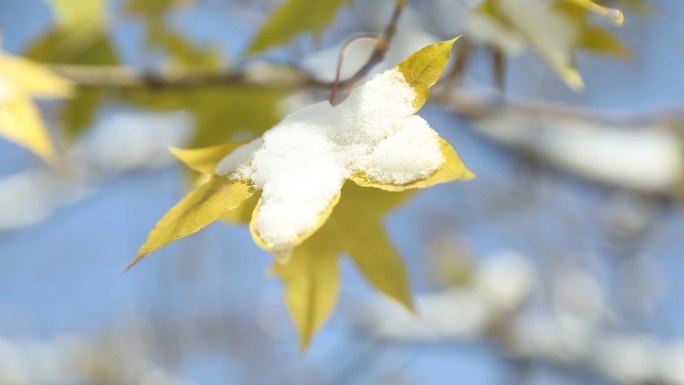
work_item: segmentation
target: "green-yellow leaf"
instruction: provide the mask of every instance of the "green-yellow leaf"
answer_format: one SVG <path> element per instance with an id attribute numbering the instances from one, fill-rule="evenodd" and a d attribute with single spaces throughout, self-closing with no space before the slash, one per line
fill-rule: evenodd
<path id="1" fill-rule="evenodd" d="M 417 111 L 425 104 L 429 97 L 430 88 L 438 81 L 448 61 L 452 47 L 458 38 L 427 46 L 418 51 L 397 65 L 397 69 L 405 76 L 406 80 L 414 89 L 416 93 L 416 98 L 414 104 Z"/>
<path id="2" fill-rule="evenodd" d="M 585 9 L 603 16 L 613 21 L 616 25 L 621 26 L 624 22 L 624 14 L 620 10 L 606 7 L 598 4 L 591 0 L 566 0 L 579 6 L 585 8 Z"/>
<path id="3" fill-rule="evenodd" d="M 129 15 L 142 18 L 146 25 L 147 31 L 146 44 L 148 48 L 161 50 L 167 57 L 164 69 L 171 71 L 195 69 L 210 70 L 219 70 L 222 65 L 221 55 L 217 49 L 199 46 L 183 35 L 170 28 L 166 21 L 168 13 L 178 6 L 186 4 L 188 0 L 130 0 L 124 8 L 124 12 Z"/>
<path id="4" fill-rule="evenodd" d="M 335 18 L 340 8 L 346 4 L 348 0 L 286 0 L 278 6 L 265 22 L 248 49 L 249 54 L 257 53 L 285 43 L 300 34 L 305 33 L 320 34 Z"/>
<path id="5" fill-rule="evenodd" d="M 163 19 L 166 13 L 172 8 L 178 4 L 179 4 L 186 0 L 129 0 L 124 7 L 124 13 L 131 15 L 140 16 L 147 19 L 158 18 Z"/>
<path id="6" fill-rule="evenodd" d="M 37 63 L 18 57 L 11 56 L 0 53 L 0 80 L 3 84 L 12 88 L 8 91 L 15 91 L 33 97 L 63 97 L 68 96 L 71 90 L 71 85 L 69 81 L 51 72 Z"/>
<path id="7" fill-rule="evenodd" d="M 80 25 L 82 27 L 86 24 L 103 24 L 105 19 L 105 11 L 108 0 L 48 0 L 48 3 L 52 6 L 56 22 L 59 25 L 76 28 Z"/>
<path id="8" fill-rule="evenodd" d="M 191 235 L 212 223 L 228 212 L 237 208 L 251 196 L 254 192 L 248 183 L 231 181 L 223 177 L 212 177 L 209 181 L 199 186 L 193 190 L 167 213 L 155 226 L 150 233 L 144 245 L 140 248 L 134 261 L 128 266 L 126 270 L 131 268 L 146 256 L 174 241 Z"/>
<path id="9" fill-rule="evenodd" d="M 631 51 L 623 45 L 621 41 L 614 36 L 611 32 L 604 28 L 592 25 L 588 25 L 583 29 L 579 44 L 579 48 L 589 51 L 602 54 L 611 55 L 618 57 L 627 58 L 632 55 Z"/>
<path id="10" fill-rule="evenodd" d="M 48 0 L 53 9 L 55 24 L 53 28 L 30 45 L 26 52 L 27 57 L 43 62 L 73 64 L 86 64 L 90 65 L 117 64 L 116 54 L 108 39 L 106 14 L 107 0 Z"/>
<path id="11" fill-rule="evenodd" d="M 469 34 L 479 42 L 507 54 L 519 53 L 526 45 L 530 47 L 549 64 L 570 88 L 577 91 L 583 90 L 585 84 L 576 68 L 575 57 L 577 49 L 586 49 L 596 53 L 610 54 L 623 57 L 628 55 L 628 50 L 606 30 L 593 24 L 590 16 L 591 12 L 598 13 L 611 19 L 617 24 L 621 24 L 623 20 L 621 11 L 600 6 L 590 0 L 553 0 L 549 2 L 540 2 L 525 0 L 485 0 L 474 12 L 472 17 L 476 22 L 471 23 Z"/>
<path id="12" fill-rule="evenodd" d="M 96 88 L 78 88 L 71 99 L 67 100 L 61 110 L 60 116 L 65 129 L 65 133 L 70 140 L 77 137 L 87 129 L 92 124 L 95 119 L 99 106 L 103 99 L 103 90 Z"/>
<path id="13" fill-rule="evenodd" d="M 611 55 L 624 58 L 629 57 L 631 53 L 610 31 L 603 27 L 591 23 L 589 17 L 589 12 L 586 7 L 574 1 L 565 0 L 563 1 L 558 1 L 554 4 L 554 8 L 562 13 L 572 21 L 579 31 L 579 35 L 576 44 L 576 48 L 585 50 L 600 54 Z"/>
<path id="14" fill-rule="evenodd" d="M 440 137 L 439 140 L 440 148 L 445 160 L 444 164 L 428 178 L 420 180 L 403 185 L 396 185 L 378 182 L 371 180 L 364 174 L 355 174 L 350 179 L 360 186 L 377 188 L 388 191 L 402 191 L 410 189 L 415 189 L 428 188 L 434 185 L 459 180 L 471 180 L 476 176 L 467 168 L 451 145 Z"/>

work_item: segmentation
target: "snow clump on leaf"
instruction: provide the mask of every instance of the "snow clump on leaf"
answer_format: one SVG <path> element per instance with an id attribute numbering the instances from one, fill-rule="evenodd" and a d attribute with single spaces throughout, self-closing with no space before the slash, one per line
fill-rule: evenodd
<path id="1" fill-rule="evenodd" d="M 402 185 L 426 178 L 435 172 L 445 161 L 437 134 L 422 117 L 414 115 L 416 92 L 396 68 L 377 75 L 354 90 L 344 102 L 334 107 L 327 102 L 318 103 L 290 115 L 258 139 L 237 149 L 218 164 L 216 174 L 235 180 L 249 180 L 254 188 L 263 192 L 254 227 L 269 248 L 277 249 L 293 245 L 302 235 L 316 226 L 322 213 L 335 201 L 346 178 L 361 174 L 379 184 Z"/>

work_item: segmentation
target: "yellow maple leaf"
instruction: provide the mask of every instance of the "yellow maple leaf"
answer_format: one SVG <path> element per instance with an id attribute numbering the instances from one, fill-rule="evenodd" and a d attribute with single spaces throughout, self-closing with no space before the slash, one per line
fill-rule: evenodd
<path id="1" fill-rule="evenodd" d="M 34 152 L 45 160 L 53 160 L 55 153 L 48 132 L 32 99 L 37 98 L 64 97 L 68 95 L 71 87 L 69 82 L 37 64 L 25 59 L 8 55 L 0 52 L 0 136 L 5 138 Z"/>
<path id="2" fill-rule="evenodd" d="M 250 229 L 256 243 L 277 257 L 274 272 L 284 283 L 288 307 L 299 330 L 301 347 L 305 348 L 332 311 L 339 291 L 339 256 L 347 253 L 368 281 L 378 290 L 410 309 L 412 304 L 408 281 L 401 258 L 384 232 L 382 222 L 385 214 L 408 198 L 412 190 L 456 180 L 467 180 L 474 177 L 449 144 L 438 136 L 421 117 L 414 115 L 426 101 L 430 87 L 437 82 L 447 62 L 454 39 L 429 46 L 415 53 L 393 69 L 379 75 L 353 91 L 349 98 L 336 107 L 318 104 L 289 116 L 262 137 L 250 143 L 228 144 L 193 150 L 172 149 L 172 153 L 192 168 L 208 176 L 208 181 L 201 184 L 164 216 L 152 231 L 129 268 L 151 253 L 171 242 L 191 234 L 217 220 L 235 212 L 239 214 L 227 219 L 239 221 L 247 219 L 252 211 Z M 276 215 L 265 216 L 273 222 L 264 224 L 258 220 L 264 217 L 262 210 L 273 210 L 275 200 Z M 263 176 L 276 179 L 276 184 L 260 183 Z M 266 168 L 266 175 L 247 171 Z M 341 172 L 338 178 L 322 174 Z M 311 213 L 313 221 L 300 221 Z M 366 129 L 355 131 L 354 123 Z M 364 140 L 374 144 L 364 148 Z M 355 152 L 360 146 L 367 153 Z M 304 188 L 291 191 L 291 186 Z M 261 150 L 262 158 L 254 155 Z"/>

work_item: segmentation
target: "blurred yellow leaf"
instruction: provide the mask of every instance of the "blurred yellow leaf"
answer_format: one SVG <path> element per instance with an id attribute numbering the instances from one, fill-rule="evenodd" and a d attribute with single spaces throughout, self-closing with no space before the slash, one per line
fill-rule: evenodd
<path id="1" fill-rule="evenodd" d="M 107 34 L 107 0 L 48 0 L 52 7 L 54 15 L 54 27 L 29 46 L 26 52 L 27 56 L 37 61 L 53 63 L 94 65 L 109 64 L 117 64 L 116 54 L 110 43 Z"/>
<path id="2" fill-rule="evenodd" d="M 77 87 L 74 97 L 68 100 L 61 109 L 59 116 L 62 122 L 67 139 L 72 139 L 77 137 L 84 132 L 95 119 L 99 105 L 104 101 L 104 96 L 101 89 L 90 87 Z"/>
<path id="3" fill-rule="evenodd" d="M 177 5 L 185 2 L 188 0 L 129 0 L 124 8 L 124 12 L 128 14 L 143 17 L 147 19 L 158 19 L 162 22 L 168 11 Z"/>
<path id="4" fill-rule="evenodd" d="M 579 35 L 577 39 L 577 49 L 582 49 L 591 52 L 625 58 L 630 56 L 631 52 L 607 29 L 601 26 L 590 23 L 589 12 L 586 6 L 579 5 L 575 2 L 571 2 L 567 1 L 558 1 L 554 4 L 554 8 L 561 12 L 574 22 L 579 31 Z"/>
<path id="5" fill-rule="evenodd" d="M 626 58 L 632 55 L 631 51 L 623 45 L 621 41 L 614 36 L 611 32 L 604 28 L 598 26 L 588 25 L 583 30 L 578 45 L 578 47 L 587 51 L 619 57 Z"/>
<path id="6" fill-rule="evenodd" d="M 163 37 L 163 41 L 159 44 L 166 48 L 169 54 L 168 60 L 165 66 L 169 71 L 176 71 L 192 69 L 198 69 L 213 70 L 217 71 L 221 69 L 223 65 L 221 55 L 217 49 L 210 47 L 205 47 L 194 44 L 188 39 L 176 33 L 170 32 Z"/>
<path id="7" fill-rule="evenodd" d="M 68 95 L 71 89 L 71 85 L 69 81 L 53 73 L 37 63 L 22 58 L 7 55 L 0 52 L 0 77 L 7 88 L 5 92 L 15 92 L 27 95 L 33 97 L 63 97 Z"/>
<path id="8" fill-rule="evenodd" d="M 48 132 L 31 98 L 62 97 L 69 95 L 71 86 L 68 81 L 49 71 L 37 64 L 25 59 L 10 56 L 0 53 L 0 135 L 34 152 L 45 160 L 53 160 L 55 153 Z"/>
<path id="9" fill-rule="evenodd" d="M 250 185 L 244 182 L 231 181 L 222 177 L 213 177 L 207 182 L 199 186 L 193 190 L 177 204 L 157 223 L 148 236 L 147 240 L 139 250 L 134 261 L 128 266 L 127 270 L 131 268 L 146 256 L 172 242 L 193 234 L 217 220 L 224 214 L 238 207 L 250 197 L 254 192 Z"/>
<path id="10" fill-rule="evenodd" d="M 556 0 L 549 2 L 538 2 L 531 0 L 486 0 L 473 12 L 468 28 L 468 35 L 474 40 L 507 54 L 516 54 L 529 46 L 547 62 L 559 75 L 568 86 L 577 92 L 584 88 L 583 80 L 575 67 L 575 55 L 577 50 L 584 49 L 599 53 L 625 57 L 630 53 L 609 31 L 592 23 L 589 16 L 592 11 L 611 18 L 616 23 L 622 23 L 622 12 L 600 6 L 589 0 Z"/>
<path id="11" fill-rule="evenodd" d="M 348 3 L 348 0 L 329 0 L 325 1 L 315 0 L 285 0 L 277 7 L 265 22 L 248 48 L 249 53 L 257 53 L 282 44 L 303 33 L 309 33 L 320 34 L 335 18 L 340 8 Z"/>
<path id="12" fill-rule="evenodd" d="M 81 25 L 82 27 L 93 24 L 103 24 L 105 19 L 105 11 L 108 0 L 46 0 L 52 7 L 54 12 L 55 20 L 58 25 L 67 26 L 75 28 Z"/>
<path id="13" fill-rule="evenodd" d="M 429 97 L 429 90 L 439 79 L 448 61 L 452 47 L 458 38 L 427 46 L 418 51 L 397 65 L 397 69 L 405 76 L 407 82 L 414 88 L 416 95 L 414 104 L 417 112 L 425 103 Z"/>

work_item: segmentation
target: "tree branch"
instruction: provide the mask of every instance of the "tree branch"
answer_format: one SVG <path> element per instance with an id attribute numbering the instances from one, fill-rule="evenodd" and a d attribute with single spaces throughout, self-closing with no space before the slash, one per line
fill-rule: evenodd
<path id="1" fill-rule="evenodd" d="M 684 106 L 675 106 L 658 110 L 617 113 L 574 107 L 539 101 L 508 99 L 496 91 L 487 92 L 451 87 L 441 87 L 434 91 L 430 100 L 451 112 L 470 119 L 472 123 L 468 127 L 497 145 L 517 152 L 532 153 L 549 164 L 579 177 L 606 185 L 644 192 L 671 195 L 675 194 L 681 175 L 677 175 L 677 168 L 684 168 L 683 152 L 672 147 L 682 139 L 680 131 L 684 124 Z M 298 68 L 275 64 L 254 63 L 234 72 L 148 73 L 124 67 L 53 65 L 51 69 L 79 85 L 89 87 L 134 88 L 179 88 L 221 86 L 240 86 L 284 91 L 329 90 L 334 84 L 316 79 Z M 364 77 L 376 62 L 381 60 L 393 35 L 404 3 L 399 0 L 386 30 L 383 42 L 379 42 L 369 60 L 355 75 L 339 83 L 339 87 L 350 87 Z M 623 165 L 615 163 L 614 157 L 605 163 L 600 148 L 587 146 L 597 140 L 604 144 L 607 138 L 620 140 L 630 148 L 619 147 L 624 158 L 635 159 L 634 149 L 643 160 L 632 174 L 625 174 Z M 571 159 L 566 144 L 567 139 L 589 153 Z M 643 141 L 625 137 L 631 132 L 655 132 Z M 562 150 L 552 153 L 548 152 L 549 139 Z M 655 144 L 669 142 L 667 152 L 657 150 Z M 581 158 L 588 159 L 584 164 L 576 163 Z M 642 184 L 642 178 L 648 179 L 650 184 Z M 581 137 L 571 136 L 581 131 Z M 640 169 L 643 174 L 635 174 Z"/>

